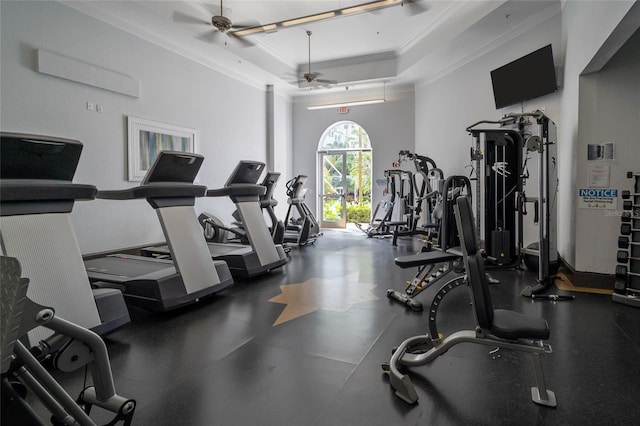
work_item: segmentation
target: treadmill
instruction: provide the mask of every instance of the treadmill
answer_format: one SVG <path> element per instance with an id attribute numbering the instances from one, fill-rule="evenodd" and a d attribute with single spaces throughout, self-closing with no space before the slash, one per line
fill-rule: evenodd
<path id="1" fill-rule="evenodd" d="M 226 264 L 221 261 L 212 261 L 195 215 L 195 198 L 205 195 L 206 187 L 192 184 L 204 159 L 201 155 L 185 152 L 161 151 L 139 186 L 123 190 L 99 191 L 96 198 L 122 200 L 145 199 L 156 211 L 164 233 L 172 260 L 125 254 L 116 254 L 86 261 L 85 265 L 90 281 L 104 281 L 122 289 L 127 304 L 155 311 L 168 311 L 198 302 L 201 298 L 212 295 L 232 285 L 233 280 Z"/>
<path id="2" fill-rule="evenodd" d="M 70 219 L 70 214 L 76 200 L 93 200 L 97 192 L 96 186 L 72 183 L 83 147 L 80 141 L 39 135 L 2 132 L 0 136 L 0 156 L 1 160 L 0 177 L 0 250 L 3 255 L 17 258 L 30 281 L 27 296 L 37 303 L 54 308 L 57 315 L 104 336 L 131 321 L 121 291 L 112 288 L 92 289 L 83 265 L 82 256 Z M 28 332 L 29 343 L 33 346 L 52 335 L 52 331 L 39 327 Z"/>
<path id="3" fill-rule="evenodd" d="M 267 172 L 264 177 L 261 185 L 265 187 L 266 191 L 264 195 L 260 196 L 260 207 L 267 212 L 271 222 L 270 229 L 273 241 L 277 244 L 284 244 L 284 223 L 276 217 L 274 208 L 278 205 L 278 201 L 273 196 L 276 185 L 281 175 L 279 172 Z"/>
<path id="4" fill-rule="evenodd" d="M 207 190 L 206 196 L 215 197 L 230 197 L 234 203 L 244 227 L 250 245 L 223 243 L 207 243 L 210 256 L 216 260 L 222 260 L 227 263 L 233 276 L 244 278 L 248 278 L 264 274 L 287 263 L 287 258 L 282 245 L 274 243 L 260 208 L 260 196 L 265 194 L 266 188 L 257 182 L 265 167 L 265 163 L 254 161 L 240 161 L 228 179 L 223 188 Z M 169 249 L 165 246 L 159 247 L 149 247 L 142 250 L 144 254 L 150 256 L 158 256 L 169 255 Z"/>

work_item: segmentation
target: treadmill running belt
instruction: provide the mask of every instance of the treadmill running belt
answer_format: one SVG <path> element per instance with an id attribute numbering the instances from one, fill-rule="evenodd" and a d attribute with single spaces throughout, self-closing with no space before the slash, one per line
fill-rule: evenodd
<path id="1" fill-rule="evenodd" d="M 109 275 L 116 275 L 120 277 L 133 278 L 174 267 L 173 262 L 163 260 L 138 256 L 133 256 L 120 254 L 116 254 L 105 257 L 86 261 L 85 265 L 88 272 L 94 272 Z"/>

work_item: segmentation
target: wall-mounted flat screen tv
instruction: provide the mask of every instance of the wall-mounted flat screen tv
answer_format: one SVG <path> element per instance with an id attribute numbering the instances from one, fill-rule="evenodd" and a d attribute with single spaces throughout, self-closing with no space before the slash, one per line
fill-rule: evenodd
<path id="1" fill-rule="evenodd" d="M 557 87 L 555 69 L 551 44 L 544 47 L 492 71 L 491 76 L 496 107 L 498 109 L 538 97 L 556 91 Z"/>

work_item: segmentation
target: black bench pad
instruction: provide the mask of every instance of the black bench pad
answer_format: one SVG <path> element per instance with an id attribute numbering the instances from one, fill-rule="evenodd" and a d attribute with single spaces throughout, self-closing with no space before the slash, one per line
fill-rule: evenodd
<path id="1" fill-rule="evenodd" d="M 490 332 L 495 336 L 509 340 L 524 339 L 547 340 L 549 337 L 549 328 L 546 320 L 538 317 L 525 315 L 518 312 L 508 310 L 496 309 L 494 313 L 492 325 Z"/>
<path id="2" fill-rule="evenodd" d="M 438 263 L 445 262 L 459 258 L 459 254 L 440 251 L 441 250 L 431 250 L 433 251 L 422 252 L 417 254 L 397 257 L 394 260 L 396 264 L 402 268 L 406 268 L 415 267 Z"/>

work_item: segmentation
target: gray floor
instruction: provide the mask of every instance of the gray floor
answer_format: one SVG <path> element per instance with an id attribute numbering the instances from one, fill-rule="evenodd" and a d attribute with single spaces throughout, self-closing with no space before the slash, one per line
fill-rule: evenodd
<path id="1" fill-rule="evenodd" d="M 133 425 L 445 425 L 534 424 L 557 425 L 591 424 L 628 425 L 639 422 L 638 384 L 640 377 L 640 310 L 611 302 L 610 296 L 577 293 L 574 302 L 533 301 L 520 296 L 521 287 L 535 282 L 533 273 L 521 271 L 491 271 L 502 283 L 491 288 L 495 306 L 545 317 L 550 324 L 553 353 L 543 358 L 548 385 L 557 395 L 558 408 L 545 408 L 532 403 L 529 389 L 535 382 L 529 355 L 503 351 L 491 356 L 489 347 L 468 344 L 458 345 L 429 365 L 410 370 L 420 401 L 412 406 L 395 397 L 379 364 L 389 360 L 392 348 L 409 336 L 426 332 L 426 315 L 409 311 L 386 298 L 387 288 L 402 289 L 415 270 L 395 267 L 393 257 L 411 253 L 417 248 L 411 238 L 402 239 L 396 249 L 389 240 L 370 239 L 358 232 L 326 231 L 314 246 L 292 249 L 291 262 L 281 270 L 253 281 L 240 282 L 220 295 L 191 308 L 162 315 L 132 310 L 133 323 L 107 337 L 118 393 L 138 400 Z M 330 287 L 348 275 L 354 284 L 375 284 L 370 293 L 378 298 L 350 304 L 342 309 L 321 308 L 273 327 L 286 305 L 268 301 L 281 293 L 281 285 L 305 283 L 323 287 L 332 296 L 345 291 L 346 284 Z M 450 293 L 438 311 L 438 329 L 446 335 L 475 325 L 465 286 Z M 82 389 L 82 373 L 60 379 L 75 394 Z M 437 289 L 431 288 L 417 296 L 426 305 Z M 93 415 L 102 422 L 108 417 L 97 409 Z"/>

